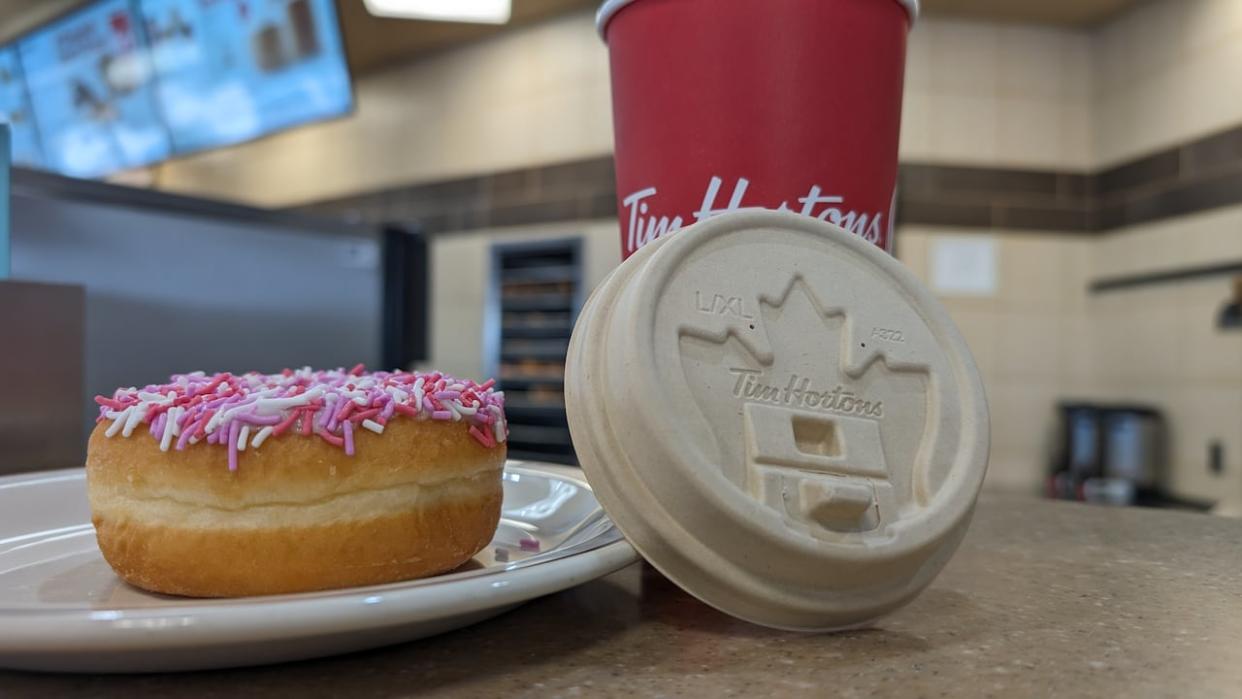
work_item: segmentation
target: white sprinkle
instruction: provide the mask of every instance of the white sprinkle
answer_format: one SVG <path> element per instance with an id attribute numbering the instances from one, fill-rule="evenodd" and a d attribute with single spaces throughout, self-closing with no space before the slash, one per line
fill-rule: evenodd
<path id="1" fill-rule="evenodd" d="M 129 414 L 133 411 L 135 406 L 131 406 L 120 412 L 114 419 L 112 423 L 105 432 L 105 436 L 110 438 L 116 435 L 123 427 L 128 420 Z"/>
<path id="2" fill-rule="evenodd" d="M 170 415 L 169 420 L 172 426 L 172 436 L 175 438 L 180 436 L 181 432 L 180 420 L 186 411 L 185 407 L 178 406 L 173 408 L 169 411 Z"/>
<path id="3" fill-rule="evenodd" d="M 449 405 L 454 405 L 454 409 L 463 415 L 472 416 L 476 414 L 478 410 L 478 407 L 469 407 L 454 401 Z"/>
<path id="4" fill-rule="evenodd" d="M 251 442 L 251 447 L 256 449 L 260 447 L 263 442 L 272 434 L 274 427 L 269 425 L 270 426 L 265 426 L 259 430 Z"/>
<path id="5" fill-rule="evenodd" d="M 237 447 L 238 451 L 244 451 L 247 445 L 250 432 L 250 424 L 245 424 L 240 428 Z"/>
<path id="6" fill-rule="evenodd" d="M 197 443 L 201 440 L 196 436 L 192 436 L 188 439 L 188 443 L 192 445 Z"/>
<path id="7" fill-rule="evenodd" d="M 384 426 L 370 419 L 365 419 L 361 422 L 361 426 L 377 434 L 383 434 Z"/>
<path id="8" fill-rule="evenodd" d="M 495 438 L 498 443 L 504 443 L 506 438 L 505 435 L 504 424 L 502 420 L 497 419 L 492 423 L 493 433 Z"/>
<path id="9" fill-rule="evenodd" d="M 277 414 L 287 408 L 306 405 L 323 394 L 322 389 L 317 388 L 297 396 L 285 398 L 271 398 L 261 399 L 256 402 L 257 410 L 258 414 Z"/>
<path id="10" fill-rule="evenodd" d="M 162 452 L 168 451 L 173 436 L 173 431 L 176 424 L 175 420 L 177 412 L 180 408 L 173 408 L 168 411 L 165 422 L 163 434 L 159 446 Z"/>
<path id="11" fill-rule="evenodd" d="M 224 418 L 225 414 L 224 412 L 216 412 L 208 422 L 205 428 L 205 432 L 212 433 L 220 425 Z"/>
<path id="12" fill-rule="evenodd" d="M 122 436 L 128 438 L 143 418 L 148 408 L 148 403 L 138 403 L 130 413 L 121 432 Z"/>
<path id="13" fill-rule="evenodd" d="M 368 403 L 368 401 L 365 394 L 354 398 L 352 402 L 361 407 L 365 407 Z"/>

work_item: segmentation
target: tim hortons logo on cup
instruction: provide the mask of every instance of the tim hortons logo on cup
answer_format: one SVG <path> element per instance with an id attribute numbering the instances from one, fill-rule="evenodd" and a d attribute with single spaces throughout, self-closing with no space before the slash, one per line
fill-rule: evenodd
<path id="1" fill-rule="evenodd" d="M 820 185 L 811 185 L 805 194 L 796 198 L 798 213 L 835 224 L 874 244 L 882 243 L 886 231 L 883 212 L 862 212 L 843 208 L 844 197 L 825 193 Z M 627 226 L 627 249 L 631 252 L 663 236 L 674 232 L 682 227 L 685 221 L 681 215 L 670 216 L 651 213 L 658 191 L 656 187 L 652 186 L 631 193 L 622 200 Z M 786 200 L 775 206 L 744 205 L 744 198 L 751 181 L 739 176 L 726 204 L 720 207 L 717 202 L 723 182 L 722 177 L 712 176 L 708 184 L 699 209 L 692 214 L 693 220 L 698 221 L 729 212 L 750 209 L 794 210 Z"/>

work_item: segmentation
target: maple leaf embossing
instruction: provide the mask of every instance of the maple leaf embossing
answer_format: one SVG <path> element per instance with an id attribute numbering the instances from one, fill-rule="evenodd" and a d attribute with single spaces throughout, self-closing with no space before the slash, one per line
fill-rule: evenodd
<path id="1" fill-rule="evenodd" d="M 883 487 L 896 505 L 924 499 L 926 489 L 916 484 L 913 464 L 930 428 L 929 392 L 932 388 L 927 365 L 892 359 L 884 348 L 857 339 L 849 308 L 856 300 L 824 301 L 801 275 L 794 274 L 778 294 L 759 294 L 743 308 L 747 314 L 701 314 L 701 318 L 681 328 L 680 345 L 682 367 L 700 412 L 714 431 L 719 450 L 711 456 L 731 482 L 760 499 L 772 500 L 761 482 L 769 467 L 817 474 L 818 483 L 836 491 L 837 500 L 860 500 L 868 487 Z"/>

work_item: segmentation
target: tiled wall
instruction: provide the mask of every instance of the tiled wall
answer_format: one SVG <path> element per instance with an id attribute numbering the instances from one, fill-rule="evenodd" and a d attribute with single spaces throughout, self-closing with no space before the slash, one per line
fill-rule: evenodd
<path id="1" fill-rule="evenodd" d="M 605 155 L 612 151 L 611 111 L 606 49 L 594 31 L 592 12 L 581 12 L 499 36 L 357 81 L 357 112 L 349 118 L 278 134 L 256 142 L 179 159 L 157 168 L 156 187 L 265 206 L 289 206 L 413 183 L 435 181 Z M 1088 35 L 1082 32 L 924 17 L 911 34 L 901 152 L 902 161 L 914 161 L 1082 169 L 1091 164 L 1089 140 L 1090 51 Z"/>
<path id="2" fill-rule="evenodd" d="M 901 143 L 901 160 L 963 164 L 1086 169 L 1094 163 L 1090 141 L 1090 102 L 1092 91 L 1090 63 L 1090 36 L 1087 32 L 1053 28 L 924 17 L 910 34 Z"/>
<path id="3" fill-rule="evenodd" d="M 987 387 L 993 423 L 992 454 L 986 486 L 1005 490 L 1038 491 L 1048 464 L 1055 425 L 1055 402 L 1077 391 L 1091 378 L 1092 365 L 1087 340 L 1089 324 L 1085 290 L 1089 275 L 1091 241 L 1080 237 L 1035 232 L 992 236 L 997 249 L 997 293 L 985 296 L 940 296 L 969 343 Z M 897 256 L 922 279 L 930 283 L 929 252 L 938 241 L 965 235 L 977 240 L 981 233 L 941 227 L 906 226 L 899 231 Z"/>
<path id="4" fill-rule="evenodd" d="M 1237 0 L 1148 0 L 1102 27 L 1092 45 L 1092 70 L 1095 98 L 1092 108 L 1092 133 L 1098 165 L 1109 165 L 1242 123 L 1242 90 L 1238 85 L 1242 56 L 1242 3 Z"/>
<path id="5" fill-rule="evenodd" d="M 1166 409 L 1171 429 L 1172 488 L 1181 496 L 1214 501 L 1226 495 L 1242 497 L 1242 330 L 1220 330 L 1216 325 L 1218 314 L 1232 292 L 1229 276 L 1215 276 L 1189 281 L 1124 289 L 1089 296 L 1087 303 L 1093 325 L 1095 393 L 1110 398 L 1151 403 Z M 1242 261 L 1242 207 L 1231 207 L 1130 228 L 1109 234 L 1092 245 L 1092 271 L 1100 278 Z M 1213 440 L 1222 443 L 1225 459 L 1223 473 L 1215 476 L 1208 468 L 1208 449 Z"/>

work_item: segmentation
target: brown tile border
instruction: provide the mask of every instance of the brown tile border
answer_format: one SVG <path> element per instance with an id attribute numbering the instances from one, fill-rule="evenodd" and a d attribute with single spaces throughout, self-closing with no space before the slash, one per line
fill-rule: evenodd
<path id="1" fill-rule="evenodd" d="M 1242 130 L 1242 125 L 1093 173 L 1009 168 L 995 168 L 903 163 L 899 172 L 897 222 L 901 224 L 938 225 L 995 230 L 1025 230 L 1066 234 L 1092 234 L 1242 202 Z M 603 156 L 584 160 L 399 187 L 299 206 L 297 210 L 366 222 L 413 221 L 431 234 L 489 227 L 530 224 L 616 216 L 613 158 Z"/>

